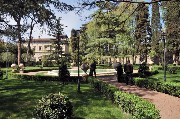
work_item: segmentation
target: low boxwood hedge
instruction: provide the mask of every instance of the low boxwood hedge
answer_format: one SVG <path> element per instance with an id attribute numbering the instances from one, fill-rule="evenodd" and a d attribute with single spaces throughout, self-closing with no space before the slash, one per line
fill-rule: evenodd
<path id="1" fill-rule="evenodd" d="M 167 67 L 167 71 L 174 69 L 179 70 L 180 70 L 180 66 L 178 66 L 168 65 Z M 155 65 L 152 67 L 152 70 L 164 70 L 163 66 Z"/>
<path id="2" fill-rule="evenodd" d="M 60 81 L 58 76 L 47 76 L 35 75 L 31 75 L 17 74 L 13 74 L 15 78 L 20 79 L 28 80 L 43 81 Z M 77 82 L 78 77 L 76 77 L 78 76 L 71 76 L 70 79 L 69 77 L 67 81 L 70 82 Z M 80 77 L 79 76 L 80 80 L 82 80 L 82 77 Z"/>
<path id="3" fill-rule="evenodd" d="M 163 82 L 147 79 L 149 78 L 133 78 L 133 82 L 136 83 L 134 84 L 140 87 L 143 87 L 148 89 L 155 90 L 159 92 L 162 92 L 173 96 L 180 97 L 180 85 L 176 83 L 170 82 Z"/>
<path id="4" fill-rule="evenodd" d="M 117 104 L 125 111 L 129 113 L 133 116 L 134 119 L 160 119 L 160 117 L 159 110 L 156 109 L 154 104 L 151 103 L 133 94 L 126 93 L 121 91 L 116 87 L 110 84 L 108 84 L 102 81 L 98 80 L 94 78 L 88 78 L 88 82 L 98 91 L 103 93 L 106 97 L 112 100 L 112 102 L 116 103 Z"/>
<path id="5" fill-rule="evenodd" d="M 45 71 L 54 70 L 58 70 L 58 67 L 53 67 L 55 68 L 50 67 L 52 68 L 44 68 L 32 69 L 24 69 L 24 71 L 25 73 L 32 72 Z"/>

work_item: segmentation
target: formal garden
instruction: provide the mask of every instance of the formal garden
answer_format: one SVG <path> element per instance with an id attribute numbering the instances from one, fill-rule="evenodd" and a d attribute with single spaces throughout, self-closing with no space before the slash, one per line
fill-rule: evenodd
<path id="1" fill-rule="evenodd" d="M 1 109 L 0 114 L 1 118 L 36 118 L 37 114 L 37 108 L 44 108 L 44 114 L 47 111 L 51 116 L 55 116 L 56 113 L 51 110 L 45 109 L 48 108 L 47 103 L 44 99 L 39 106 L 39 100 L 48 95 L 53 95 L 61 93 L 67 97 L 71 103 L 70 108 L 72 105 L 71 113 L 69 113 L 72 118 L 105 118 L 109 119 L 113 117 L 118 119 L 120 118 L 124 119 L 131 118 L 153 118 L 151 119 L 159 118 L 159 111 L 155 108 L 153 104 L 136 96 L 132 94 L 125 93 L 121 91 L 117 88 L 112 85 L 107 84 L 99 80 L 92 77 L 88 77 L 88 81 L 83 81 L 81 78 L 80 94 L 77 90 L 77 77 L 71 77 L 71 80 L 65 81 L 65 83 L 59 80 L 58 76 L 49 76 L 45 73 L 38 73 L 35 75 L 20 74 L 12 73 L 12 68 L 9 68 L 8 73 L 8 79 L 6 79 L 6 68 L 1 68 L 2 72 L 4 72 L 4 79 L 0 79 L 1 89 L 1 95 L 0 102 L 4 104 L 0 108 Z M 140 74 L 134 72 L 134 84 L 140 87 L 144 87 L 149 89 L 154 90 L 178 97 L 180 96 L 179 88 L 180 86 L 180 71 L 178 68 L 175 73 L 167 72 L 167 80 L 165 83 L 163 77 L 164 73 L 161 67 L 157 66 L 154 66 L 155 72 L 159 72 L 152 75 L 144 78 L 140 78 Z M 33 72 L 42 71 L 42 68 L 34 67 L 27 67 L 26 72 Z M 59 67 L 44 67 L 44 71 L 53 68 L 57 69 Z M 56 102 L 59 98 L 52 100 L 52 104 Z M 99 68 L 103 68 L 100 65 Z M 43 107 L 42 105 L 47 105 Z"/>

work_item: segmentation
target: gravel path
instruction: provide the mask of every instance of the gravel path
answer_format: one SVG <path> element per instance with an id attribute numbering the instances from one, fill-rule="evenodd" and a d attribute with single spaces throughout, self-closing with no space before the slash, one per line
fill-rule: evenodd
<path id="1" fill-rule="evenodd" d="M 119 89 L 124 91 L 127 92 L 135 94 L 147 100 L 148 100 L 154 104 L 155 104 L 156 108 L 160 110 L 160 113 L 161 119 L 180 119 L 180 98 L 168 95 L 169 94 L 166 94 L 155 91 L 148 90 L 144 88 L 140 88 L 136 86 L 131 86 L 127 85 L 124 83 L 118 83 L 115 76 L 108 76 L 104 77 L 99 77 L 97 78 L 106 82 L 114 85 L 118 87 Z"/>

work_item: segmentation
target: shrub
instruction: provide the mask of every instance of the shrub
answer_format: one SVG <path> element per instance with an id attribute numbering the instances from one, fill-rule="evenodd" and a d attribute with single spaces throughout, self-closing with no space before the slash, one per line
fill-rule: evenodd
<path id="1" fill-rule="evenodd" d="M 70 75 L 70 72 L 69 72 L 66 64 L 63 64 L 59 66 L 59 72 L 58 73 L 60 81 L 64 81 L 63 82 L 69 79 Z"/>
<path id="2" fill-rule="evenodd" d="M 140 77 L 146 77 L 150 75 L 149 68 L 146 64 L 145 62 L 143 63 L 139 66 L 138 72 Z"/>
<path id="3" fill-rule="evenodd" d="M 115 102 L 126 112 L 130 113 L 133 117 L 135 119 L 160 119 L 159 111 L 156 109 L 154 104 L 150 103 L 149 102 L 145 100 L 140 98 L 137 96 L 136 95 L 123 92 L 119 91 L 116 91 L 114 95 L 115 95 Z"/>
<path id="4" fill-rule="evenodd" d="M 3 77 L 3 72 L 0 68 L 0 79 L 4 78 Z"/>
<path id="5" fill-rule="evenodd" d="M 155 81 L 151 79 L 145 78 L 133 78 L 133 82 L 135 82 L 135 86 L 136 85 L 140 87 L 143 87 L 148 89 L 155 90 L 159 92 L 161 92 L 171 95 L 178 97 L 180 97 L 180 88 L 179 84 L 172 82 L 165 82 Z"/>
<path id="6" fill-rule="evenodd" d="M 50 94 L 46 96 L 42 97 L 41 101 L 40 99 L 38 105 L 36 106 L 35 113 L 36 118 L 47 119 L 64 119 L 71 118 L 72 116 L 73 111 L 73 107 L 68 97 L 60 93 L 58 94 Z"/>
<path id="7" fill-rule="evenodd" d="M 43 81 L 59 81 L 59 77 L 57 76 L 48 76 L 34 75 L 28 75 L 22 74 L 24 75 L 18 74 L 14 74 L 12 75 L 18 79 L 28 80 Z M 78 76 L 71 76 L 68 80 L 70 82 L 77 82 L 78 77 L 76 77 Z M 79 77 L 80 79 L 80 81 L 82 81 L 82 77 Z M 67 81 L 67 80 L 63 80 L 66 81 Z"/>
<path id="8" fill-rule="evenodd" d="M 131 94 L 120 91 L 119 90 L 118 88 L 112 85 L 106 83 L 102 81 L 100 81 L 94 78 L 88 78 L 88 82 L 90 82 L 93 87 L 98 91 L 102 93 L 107 97 L 112 100 L 112 102 L 117 104 L 125 111 L 129 113 L 133 116 L 134 119 L 160 119 L 159 110 L 156 109 L 154 104 L 151 103 L 134 95 L 135 94 Z"/>

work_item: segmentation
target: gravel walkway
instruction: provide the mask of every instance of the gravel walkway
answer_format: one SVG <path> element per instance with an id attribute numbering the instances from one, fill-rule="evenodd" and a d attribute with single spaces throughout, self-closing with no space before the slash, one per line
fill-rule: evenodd
<path id="1" fill-rule="evenodd" d="M 160 110 L 160 113 L 161 119 L 180 119 L 180 98 L 168 95 L 169 94 L 166 94 L 155 91 L 148 90 L 144 88 L 140 88 L 136 86 L 131 86 L 127 85 L 124 83 L 118 83 L 115 76 L 105 76 L 103 77 L 99 77 L 97 78 L 106 82 L 114 85 L 118 87 L 119 89 L 124 91 L 127 92 L 135 94 L 147 100 L 148 100 L 154 104 L 155 104 L 156 108 Z"/>

